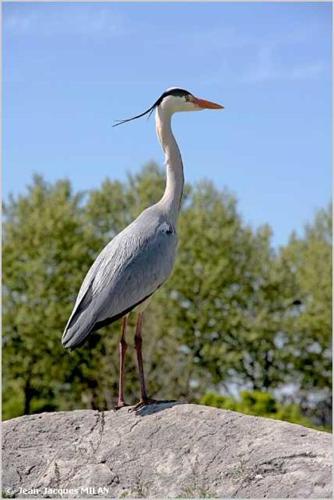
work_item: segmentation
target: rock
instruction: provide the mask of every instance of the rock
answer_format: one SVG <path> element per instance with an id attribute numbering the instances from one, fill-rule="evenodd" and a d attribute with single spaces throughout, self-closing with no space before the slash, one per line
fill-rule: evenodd
<path id="1" fill-rule="evenodd" d="M 177 403 L 159 403 L 131 413 L 126 407 L 118 411 L 101 412 L 90 410 L 38 414 L 16 418 L 3 423 L 3 496 L 62 497 L 174 497 L 309 498 L 331 498 L 331 438 L 329 434 L 308 429 L 298 425 L 198 405 Z"/>

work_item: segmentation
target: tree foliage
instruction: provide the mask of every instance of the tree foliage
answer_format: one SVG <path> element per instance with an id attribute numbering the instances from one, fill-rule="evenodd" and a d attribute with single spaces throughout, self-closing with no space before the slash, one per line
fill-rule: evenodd
<path id="1" fill-rule="evenodd" d="M 243 413 L 255 416 L 259 416 L 281 420 L 309 427 L 320 428 L 309 419 L 303 415 L 300 406 L 295 403 L 282 403 L 278 401 L 272 393 L 260 391 L 241 391 L 239 397 L 225 396 L 212 393 L 206 393 L 199 402 L 201 404 Z M 321 428 L 323 430 L 329 430 L 329 426 Z"/>
<path id="2" fill-rule="evenodd" d="M 300 238 L 293 236 L 287 246 L 275 253 L 271 247 L 271 230 L 267 225 L 254 230 L 245 224 L 238 212 L 236 199 L 226 191 L 219 191 L 210 182 L 186 187 L 179 223 L 179 251 L 173 276 L 155 296 L 144 316 L 144 355 L 150 394 L 156 397 L 197 400 L 213 389 L 227 396 L 241 390 L 275 392 L 275 397 L 284 399 L 286 388 L 291 388 L 289 398 L 324 425 L 329 419 L 327 400 L 330 392 L 330 360 L 329 337 L 331 328 L 330 305 L 331 300 L 330 261 L 331 222 L 330 209 L 319 212 Z M 46 409 L 112 408 L 117 395 L 119 322 L 92 335 L 84 346 L 72 352 L 65 351 L 59 341 L 83 278 L 96 256 L 106 243 L 146 207 L 159 200 L 164 186 L 164 172 L 152 162 L 135 175 L 129 175 L 125 182 L 106 180 L 99 188 L 86 193 L 73 193 L 70 183 L 65 180 L 50 184 L 36 175 L 25 194 L 9 199 L 4 208 L 3 267 L 4 284 L 3 291 L 4 314 L 3 327 L 3 409 L 5 418 Z M 129 402 L 135 402 L 139 392 L 133 349 L 128 349 L 126 386 Z M 132 317 L 128 340 L 131 345 L 134 325 Z M 314 412 L 322 405 L 325 411 Z"/>
<path id="3" fill-rule="evenodd" d="M 320 210 L 316 213 L 314 220 L 305 227 L 304 235 L 300 238 L 293 234 L 288 245 L 282 251 L 283 266 L 288 268 L 294 276 L 300 300 L 294 315 L 289 321 L 286 334 L 283 340 L 284 346 L 291 361 L 291 382 L 295 387 L 294 396 L 308 413 L 315 414 L 322 425 L 330 420 L 332 401 L 331 392 L 332 358 L 331 354 L 332 308 L 332 209 L 330 204 L 326 209 Z"/>

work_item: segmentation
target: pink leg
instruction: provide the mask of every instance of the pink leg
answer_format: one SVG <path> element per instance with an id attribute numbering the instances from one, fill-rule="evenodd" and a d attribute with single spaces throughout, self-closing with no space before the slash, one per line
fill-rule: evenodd
<path id="1" fill-rule="evenodd" d="M 136 350 L 138 367 L 140 383 L 141 393 L 141 397 L 139 403 L 133 407 L 128 411 L 134 411 L 138 410 L 147 405 L 158 403 L 159 401 L 152 399 L 147 397 L 144 374 L 142 352 L 142 334 L 141 336 L 142 329 L 143 317 L 143 313 L 139 313 L 136 326 L 135 339 L 135 348 Z M 172 401 L 160 401 L 166 403 Z"/>
<path id="2" fill-rule="evenodd" d="M 124 376 L 125 360 L 125 356 L 127 348 L 127 344 L 125 339 L 127 326 L 127 316 L 122 317 L 122 330 L 121 339 L 119 345 L 119 359 L 120 363 L 119 376 L 119 392 L 117 405 L 116 409 L 123 408 L 126 404 L 124 398 Z"/>
<path id="3" fill-rule="evenodd" d="M 136 350 L 138 367 L 140 383 L 141 393 L 141 398 L 140 403 L 144 403 L 148 401 L 146 390 L 144 374 L 143 362 L 142 353 L 142 334 L 141 336 L 142 329 L 143 317 L 143 313 L 139 313 L 136 326 L 135 339 L 135 348 Z"/>

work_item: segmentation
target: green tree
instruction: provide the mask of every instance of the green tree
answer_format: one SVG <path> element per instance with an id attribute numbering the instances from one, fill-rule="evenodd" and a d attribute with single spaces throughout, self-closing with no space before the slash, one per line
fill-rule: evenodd
<path id="1" fill-rule="evenodd" d="M 180 243 L 179 254 L 173 276 L 161 293 L 162 300 L 171 302 L 166 309 L 171 312 L 164 328 L 172 333 L 182 353 L 185 372 L 183 394 L 195 397 L 209 387 L 219 387 L 228 392 L 231 384 L 252 389 L 277 387 L 284 382 L 286 374 L 286 360 L 283 352 L 276 348 L 282 324 L 294 296 L 293 284 L 288 272 L 282 273 L 277 259 L 270 246 L 271 230 L 266 226 L 254 231 L 243 223 L 237 211 L 235 198 L 228 193 L 219 191 L 210 183 L 204 182 L 193 188 L 192 195 L 180 218 Z"/>
<path id="2" fill-rule="evenodd" d="M 329 204 L 327 209 L 319 210 L 311 223 L 306 226 L 303 237 L 292 236 L 289 243 L 282 251 L 282 261 L 294 276 L 299 292 L 299 301 L 295 308 L 295 313 L 289 319 L 286 335 L 282 339 L 284 349 L 291 361 L 290 366 L 290 381 L 295 387 L 295 398 L 310 415 L 315 415 L 321 424 L 326 424 L 330 419 L 332 402 L 331 393 L 331 365 L 332 296 L 332 208 Z"/>
<path id="3" fill-rule="evenodd" d="M 290 388 L 290 404 L 301 404 L 304 411 L 312 409 L 315 394 L 324 407 L 321 423 L 327 423 L 330 369 L 329 333 L 330 329 L 330 211 L 321 211 L 302 238 L 293 237 L 288 246 L 278 253 L 271 250 L 271 229 L 266 225 L 255 230 L 245 224 L 238 212 L 236 199 L 226 191 L 218 191 L 209 181 L 193 186 L 186 186 L 179 223 L 179 251 L 173 276 L 154 296 L 144 318 L 144 359 L 150 394 L 155 397 L 197 400 L 210 390 L 227 394 L 245 390 L 274 393 L 277 401 L 283 401 L 285 388 Z M 37 175 L 25 194 L 8 200 L 4 207 L 3 272 L 4 279 L 3 300 L 5 313 L 3 320 L 3 409 L 5 418 L 44 409 L 111 408 L 117 396 L 119 321 L 91 335 L 83 347 L 70 352 L 63 349 L 60 339 L 81 283 L 91 264 L 107 242 L 146 207 L 158 201 L 164 189 L 164 170 L 151 162 L 135 175 L 129 175 L 124 182 L 107 180 L 97 189 L 84 193 L 73 194 L 69 181 L 60 181 L 50 185 Z M 133 344 L 135 314 L 132 316 L 128 337 L 129 347 L 126 364 L 126 392 L 129 404 L 137 401 L 139 389 Z"/>
<path id="4" fill-rule="evenodd" d="M 316 425 L 309 419 L 304 416 L 299 406 L 294 403 L 282 403 L 277 400 L 272 393 L 260 391 L 241 391 L 239 398 L 228 396 L 224 396 L 213 393 L 208 393 L 203 396 L 199 402 L 201 404 L 239 412 L 251 415 L 283 420 L 305 426 L 322 430 L 330 430 L 330 428 Z"/>
<path id="5" fill-rule="evenodd" d="M 69 181 L 60 181 L 52 185 L 47 183 L 39 176 L 35 177 L 27 193 L 16 198 L 11 197 L 4 207 L 5 220 L 3 254 L 4 282 L 3 377 L 4 384 L 3 399 L 3 415 L 7 418 L 21 414 L 50 409 L 72 409 L 78 407 L 111 408 L 117 393 L 119 322 L 91 336 L 84 348 L 70 352 L 64 350 L 60 342 L 63 329 L 69 316 L 82 280 L 96 256 L 107 242 L 136 216 L 142 208 L 132 194 L 132 189 L 146 192 L 146 205 L 158 200 L 164 180 L 161 169 L 151 163 L 138 175 L 129 177 L 127 182 L 122 183 L 106 180 L 100 189 L 89 193 L 73 194 Z M 127 361 L 127 384 L 130 402 L 134 402 L 138 396 L 139 390 L 133 353 L 130 349 Z M 154 319 L 150 321 L 150 311 L 145 319 L 147 336 L 152 343 L 154 338 L 151 324 L 156 335 L 160 330 Z M 157 179 L 157 187 L 154 183 L 149 197 L 145 186 L 153 174 Z M 129 337 L 132 345 L 133 327 L 132 322 Z"/>
<path id="6" fill-rule="evenodd" d="M 4 226 L 3 267 L 4 286 L 3 293 L 4 304 L 3 335 L 4 410 L 9 407 L 11 414 L 27 413 L 37 408 L 49 408 L 57 406 L 54 399 L 63 382 L 68 365 L 59 341 L 59 335 L 66 322 L 75 294 L 88 261 L 92 258 L 90 254 L 92 234 L 88 234 L 80 216 L 81 195 L 73 195 L 69 181 L 60 181 L 51 186 L 40 177 L 36 176 L 26 195 L 20 196 L 16 199 L 12 198 L 4 206 L 5 222 Z M 34 398 L 37 406 L 32 406 Z"/>

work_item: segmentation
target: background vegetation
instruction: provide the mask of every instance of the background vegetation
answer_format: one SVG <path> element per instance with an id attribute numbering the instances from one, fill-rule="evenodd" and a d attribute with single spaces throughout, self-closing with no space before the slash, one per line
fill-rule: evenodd
<path id="1" fill-rule="evenodd" d="M 244 223 L 238 212 L 236 199 L 227 192 L 218 190 L 208 181 L 194 186 L 187 186 L 179 223 L 179 251 L 175 270 L 170 280 L 155 296 L 146 312 L 144 328 L 144 353 L 150 395 L 159 398 L 186 399 L 254 414 L 264 415 L 328 429 L 331 421 L 331 207 L 318 211 L 300 238 L 293 234 L 287 246 L 275 251 L 270 247 L 271 229 L 266 225 L 255 230 Z M 137 175 L 129 175 L 125 182 L 106 180 L 99 189 L 84 193 L 73 193 L 70 182 L 63 179 L 51 185 L 36 175 L 25 194 L 8 200 L 4 208 L 3 257 L 3 417 L 7 419 L 23 414 L 52 410 L 68 410 L 78 408 L 113 408 L 117 394 L 119 323 L 114 324 L 91 336 L 83 347 L 72 352 L 63 350 L 60 339 L 84 275 L 103 246 L 147 206 L 160 198 L 164 185 L 164 173 L 156 164 L 149 164 Z M 133 349 L 128 350 L 126 388 L 128 403 L 135 403 L 139 392 Z"/>

